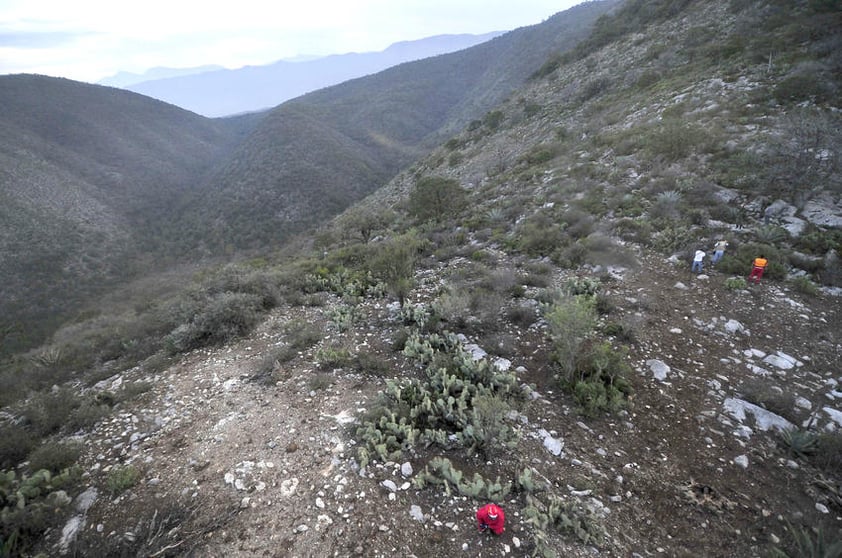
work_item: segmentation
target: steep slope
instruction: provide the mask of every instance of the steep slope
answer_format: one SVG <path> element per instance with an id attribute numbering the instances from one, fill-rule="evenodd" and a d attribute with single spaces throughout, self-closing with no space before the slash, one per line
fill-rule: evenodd
<path id="1" fill-rule="evenodd" d="M 173 203 L 200 183 L 203 175 L 242 135 L 235 122 L 226 126 L 160 102 L 125 91 L 41 76 L 19 75 L 0 77 L 0 239 L 0 281 L 5 287 L 0 309 L 3 330 L 14 326 L 21 335 L 37 337 L 41 328 L 50 328 L 45 319 L 54 325 L 93 290 L 132 274 L 138 256 L 160 241 L 157 230 L 171 215 Z"/>
<path id="2" fill-rule="evenodd" d="M 187 210 L 184 222 L 188 234 L 212 243 L 211 248 L 218 251 L 221 243 L 240 249 L 275 243 L 313 224 L 322 222 L 349 204 L 386 183 L 400 169 L 464 124 L 480 117 L 538 69 L 550 54 L 569 49 L 585 37 L 592 22 L 616 2 L 589 2 L 556 15 L 541 24 L 517 30 L 462 51 L 402 65 L 292 100 L 271 111 L 212 182 Z"/>
<path id="3" fill-rule="evenodd" d="M 398 64 L 467 48 L 486 41 L 501 33 L 497 32 L 480 35 L 443 35 L 393 44 L 382 52 L 354 53 L 321 57 L 315 60 L 299 62 L 280 61 L 262 66 L 249 66 L 234 70 L 218 69 L 214 71 L 194 72 L 190 75 L 151 80 L 129 85 L 126 89 L 167 102 L 206 116 L 217 117 L 272 108 L 290 99 L 318 89 L 377 72 Z"/>

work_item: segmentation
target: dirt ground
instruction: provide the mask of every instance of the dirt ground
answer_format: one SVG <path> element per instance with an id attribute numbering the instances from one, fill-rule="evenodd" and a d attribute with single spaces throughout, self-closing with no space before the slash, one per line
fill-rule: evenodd
<path id="1" fill-rule="evenodd" d="M 328 328 L 325 307 L 281 308 L 250 337 L 220 349 L 194 351 L 151 380 L 154 388 L 88 436 L 85 469 L 94 471 L 90 485 L 100 484 L 100 496 L 87 513 L 75 553 L 104 556 L 128 540 L 168 540 L 154 555 L 250 557 L 383 556 L 531 556 L 533 529 L 523 518 L 524 496 L 514 493 L 502 503 L 508 521 L 502 537 L 477 532 L 473 513 L 482 502 L 447 494 L 440 487 L 414 488 L 410 481 L 434 455 L 445 455 L 433 448 L 419 448 L 396 463 L 371 463 L 361 475 L 354 456 L 353 421 L 374 404 L 388 376 L 405 377 L 420 372 L 390 345 L 397 328 L 383 299 L 363 302 L 363 318 L 353 330 L 339 335 Z M 634 340 L 628 345 L 635 393 L 629 409 L 619 415 L 584 419 L 552 378 L 545 330 L 504 325 L 518 341 L 516 353 L 508 356 L 521 382 L 533 384 L 538 397 L 525 399 L 507 419 L 519 433 L 518 447 L 482 459 L 462 454 L 447 455 L 467 473 L 508 479 L 528 465 L 561 497 L 579 500 L 594 508 L 608 536 L 585 545 L 569 533 L 551 532 L 551 544 L 561 556 L 680 556 L 739 557 L 766 556 L 773 544 L 786 539 L 785 525 L 823 525 L 827 533 L 842 533 L 840 480 L 787 453 L 774 429 L 766 433 L 748 417 L 742 423 L 725 410 L 725 400 L 766 391 L 808 399 L 812 408 L 792 407 L 788 419 L 804 420 L 821 405 L 842 406 L 827 395 L 840 379 L 840 299 L 824 294 L 809 298 L 770 280 L 740 292 L 724 288 L 725 276 L 714 271 L 705 279 L 660 258 L 641 256 L 640 266 L 603 285 L 614 306 L 609 318 L 633 326 Z M 254 381 L 255 370 L 266 352 L 284 342 L 284 324 L 295 318 L 325 329 L 325 340 L 281 366 L 272 383 Z M 316 349 L 341 335 L 345 341 L 380 353 L 391 373 L 378 377 L 341 370 L 319 370 L 313 361 Z M 112 498 L 101 486 L 101 477 L 117 463 L 131 463 L 142 471 L 142 480 L 129 491 Z M 793 356 L 802 364 L 786 371 L 764 364 L 758 355 L 778 352 Z M 554 455 L 542 444 L 541 429 L 563 442 L 561 455 Z M 648 362 L 657 358 L 670 368 L 666 375 L 656 378 Z M 745 329 L 731 332 L 723 326 L 733 319 Z M 434 290 L 421 287 L 415 295 L 419 302 Z M 170 518 L 164 508 L 173 501 L 180 504 Z M 420 507 L 421 520 L 410 514 L 413 505 Z M 130 371 L 116 381 L 135 381 Z M 394 491 L 380 483 L 394 481 Z"/>

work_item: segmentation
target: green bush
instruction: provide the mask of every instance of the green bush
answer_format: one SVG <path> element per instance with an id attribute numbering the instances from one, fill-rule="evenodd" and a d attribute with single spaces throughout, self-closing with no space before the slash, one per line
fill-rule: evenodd
<path id="1" fill-rule="evenodd" d="M 21 463 L 37 444 L 37 439 L 33 435 L 31 431 L 17 424 L 5 424 L 0 427 L 0 470 L 11 469 Z"/>
<path id="2" fill-rule="evenodd" d="M 600 412 L 617 412 L 625 406 L 632 389 L 627 379 L 631 372 L 631 367 L 626 361 L 626 355 L 624 351 L 614 349 L 609 342 L 586 344 L 577 355 L 574 373 L 562 377 L 562 386 L 573 392 L 574 397 L 583 413 L 588 416 L 593 416 Z"/>
<path id="3" fill-rule="evenodd" d="M 368 268 L 372 275 L 380 280 L 385 284 L 387 289 L 402 305 L 412 288 L 416 261 L 419 249 L 419 242 L 416 236 L 412 234 L 406 234 L 399 237 L 379 243 L 370 257 Z"/>
<path id="4" fill-rule="evenodd" d="M 224 292 L 212 297 L 190 318 L 189 322 L 181 324 L 168 335 L 165 341 L 170 353 L 183 352 L 204 346 L 223 343 L 247 333 L 260 321 L 263 302 L 261 297 L 255 294 Z"/>
<path id="5" fill-rule="evenodd" d="M 112 495 L 117 495 L 135 486 L 140 479 L 141 473 L 133 464 L 113 467 L 108 473 L 106 481 L 106 486 Z"/>
<path id="6" fill-rule="evenodd" d="M 726 279 L 724 283 L 725 288 L 729 290 L 743 290 L 748 288 L 748 284 L 746 279 L 742 277 L 731 277 Z"/>
<path id="7" fill-rule="evenodd" d="M 553 351 L 553 360 L 559 367 L 564 377 L 573 373 L 575 369 L 576 359 L 583 342 L 594 330 L 597 318 L 593 299 L 588 297 L 563 296 L 554 303 L 545 314 L 550 329 Z"/>
<path id="8" fill-rule="evenodd" d="M 327 345 L 316 350 L 315 359 L 319 367 L 324 369 L 343 368 L 348 368 L 353 366 L 354 358 L 353 354 L 347 347 L 339 345 Z"/>
<path id="9" fill-rule="evenodd" d="M 29 456 L 29 470 L 35 472 L 43 469 L 53 473 L 58 473 L 65 469 L 69 468 L 77 462 L 82 452 L 82 447 L 79 443 L 46 442 L 32 452 Z"/>
<path id="10" fill-rule="evenodd" d="M 792 285 L 795 290 L 800 293 L 810 296 L 816 296 L 818 293 L 818 287 L 808 278 L 804 276 L 800 276 L 791 280 Z"/>
<path id="11" fill-rule="evenodd" d="M 79 397 L 69 389 L 64 388 L 54 391 L 36 393 L 29 399 L 23 409 L 22 414 L 35 435 L 42 438 L 59 431 L 67 423 L 68 419 L 80 403 Z"/>
<path id="12" fill-rule="evenodd" d="M 420 179 L 410 193 L 407 204 L 409 212 L 421 222 L 442 220 L 447 217 L 454 215 L 463 209 L 467 202 L 467 192 L 456 180 L 439 177 L 428 176 Z"/>

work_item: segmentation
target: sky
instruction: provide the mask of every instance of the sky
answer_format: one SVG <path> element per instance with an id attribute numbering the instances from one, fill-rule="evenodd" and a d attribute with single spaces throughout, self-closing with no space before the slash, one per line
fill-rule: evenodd
<path id="1" fill-rule="evenodd" d="M 140 73 L 155 67 L 184 68 L 213 64 L 232 69 L 303 56 L 382 51 L 392 43 L 443 34 L 471 33 L 476 34 L 509 30 L 538 23 L 583 0 L 238 0 L 232 1 L 200 0 L 0 0 L 0 74 L 35 73 L 93 83 L 121 71 Z"/>

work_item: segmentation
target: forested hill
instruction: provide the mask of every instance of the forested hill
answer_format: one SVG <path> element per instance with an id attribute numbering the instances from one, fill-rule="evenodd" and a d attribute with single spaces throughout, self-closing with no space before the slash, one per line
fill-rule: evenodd
<path id="1" fill-rule="evenodd" d="M 215 178 L 212 187 L 187 208 L 179 236 L 199 240 L 212 251 L 219 251 L 223 245 L 235 250 L 276 244 L 279 239 L 319 223 L 386 183 L 395 173 L 472 120 L 478 120 L 541 67 L 547 58 L 572 48 L 587 36 L 594 21 L 617 3 L 613 0 L 587 3 L 557 14 L 538 25 L 521 28 L 466 50 L 401 65 L 294 99 L 271 111 Z"/>
<path id="2" fill-rule="evenodd" d="M 131 276 L 143 262 L 149 261 L 161 223 L 173 218 L 174 203 L 197 186 L 210 168 L 231 149 L 251 124 L 234 121 L 214 121 L 134 93 L 62 79 L 30 75 L 0 76 L 0 282 L 4 286 L 0 310 L 3 330 L 16 332 L 12 339 L 35 338 L 65 316 L 65 312 L 98 289 Z"/>

